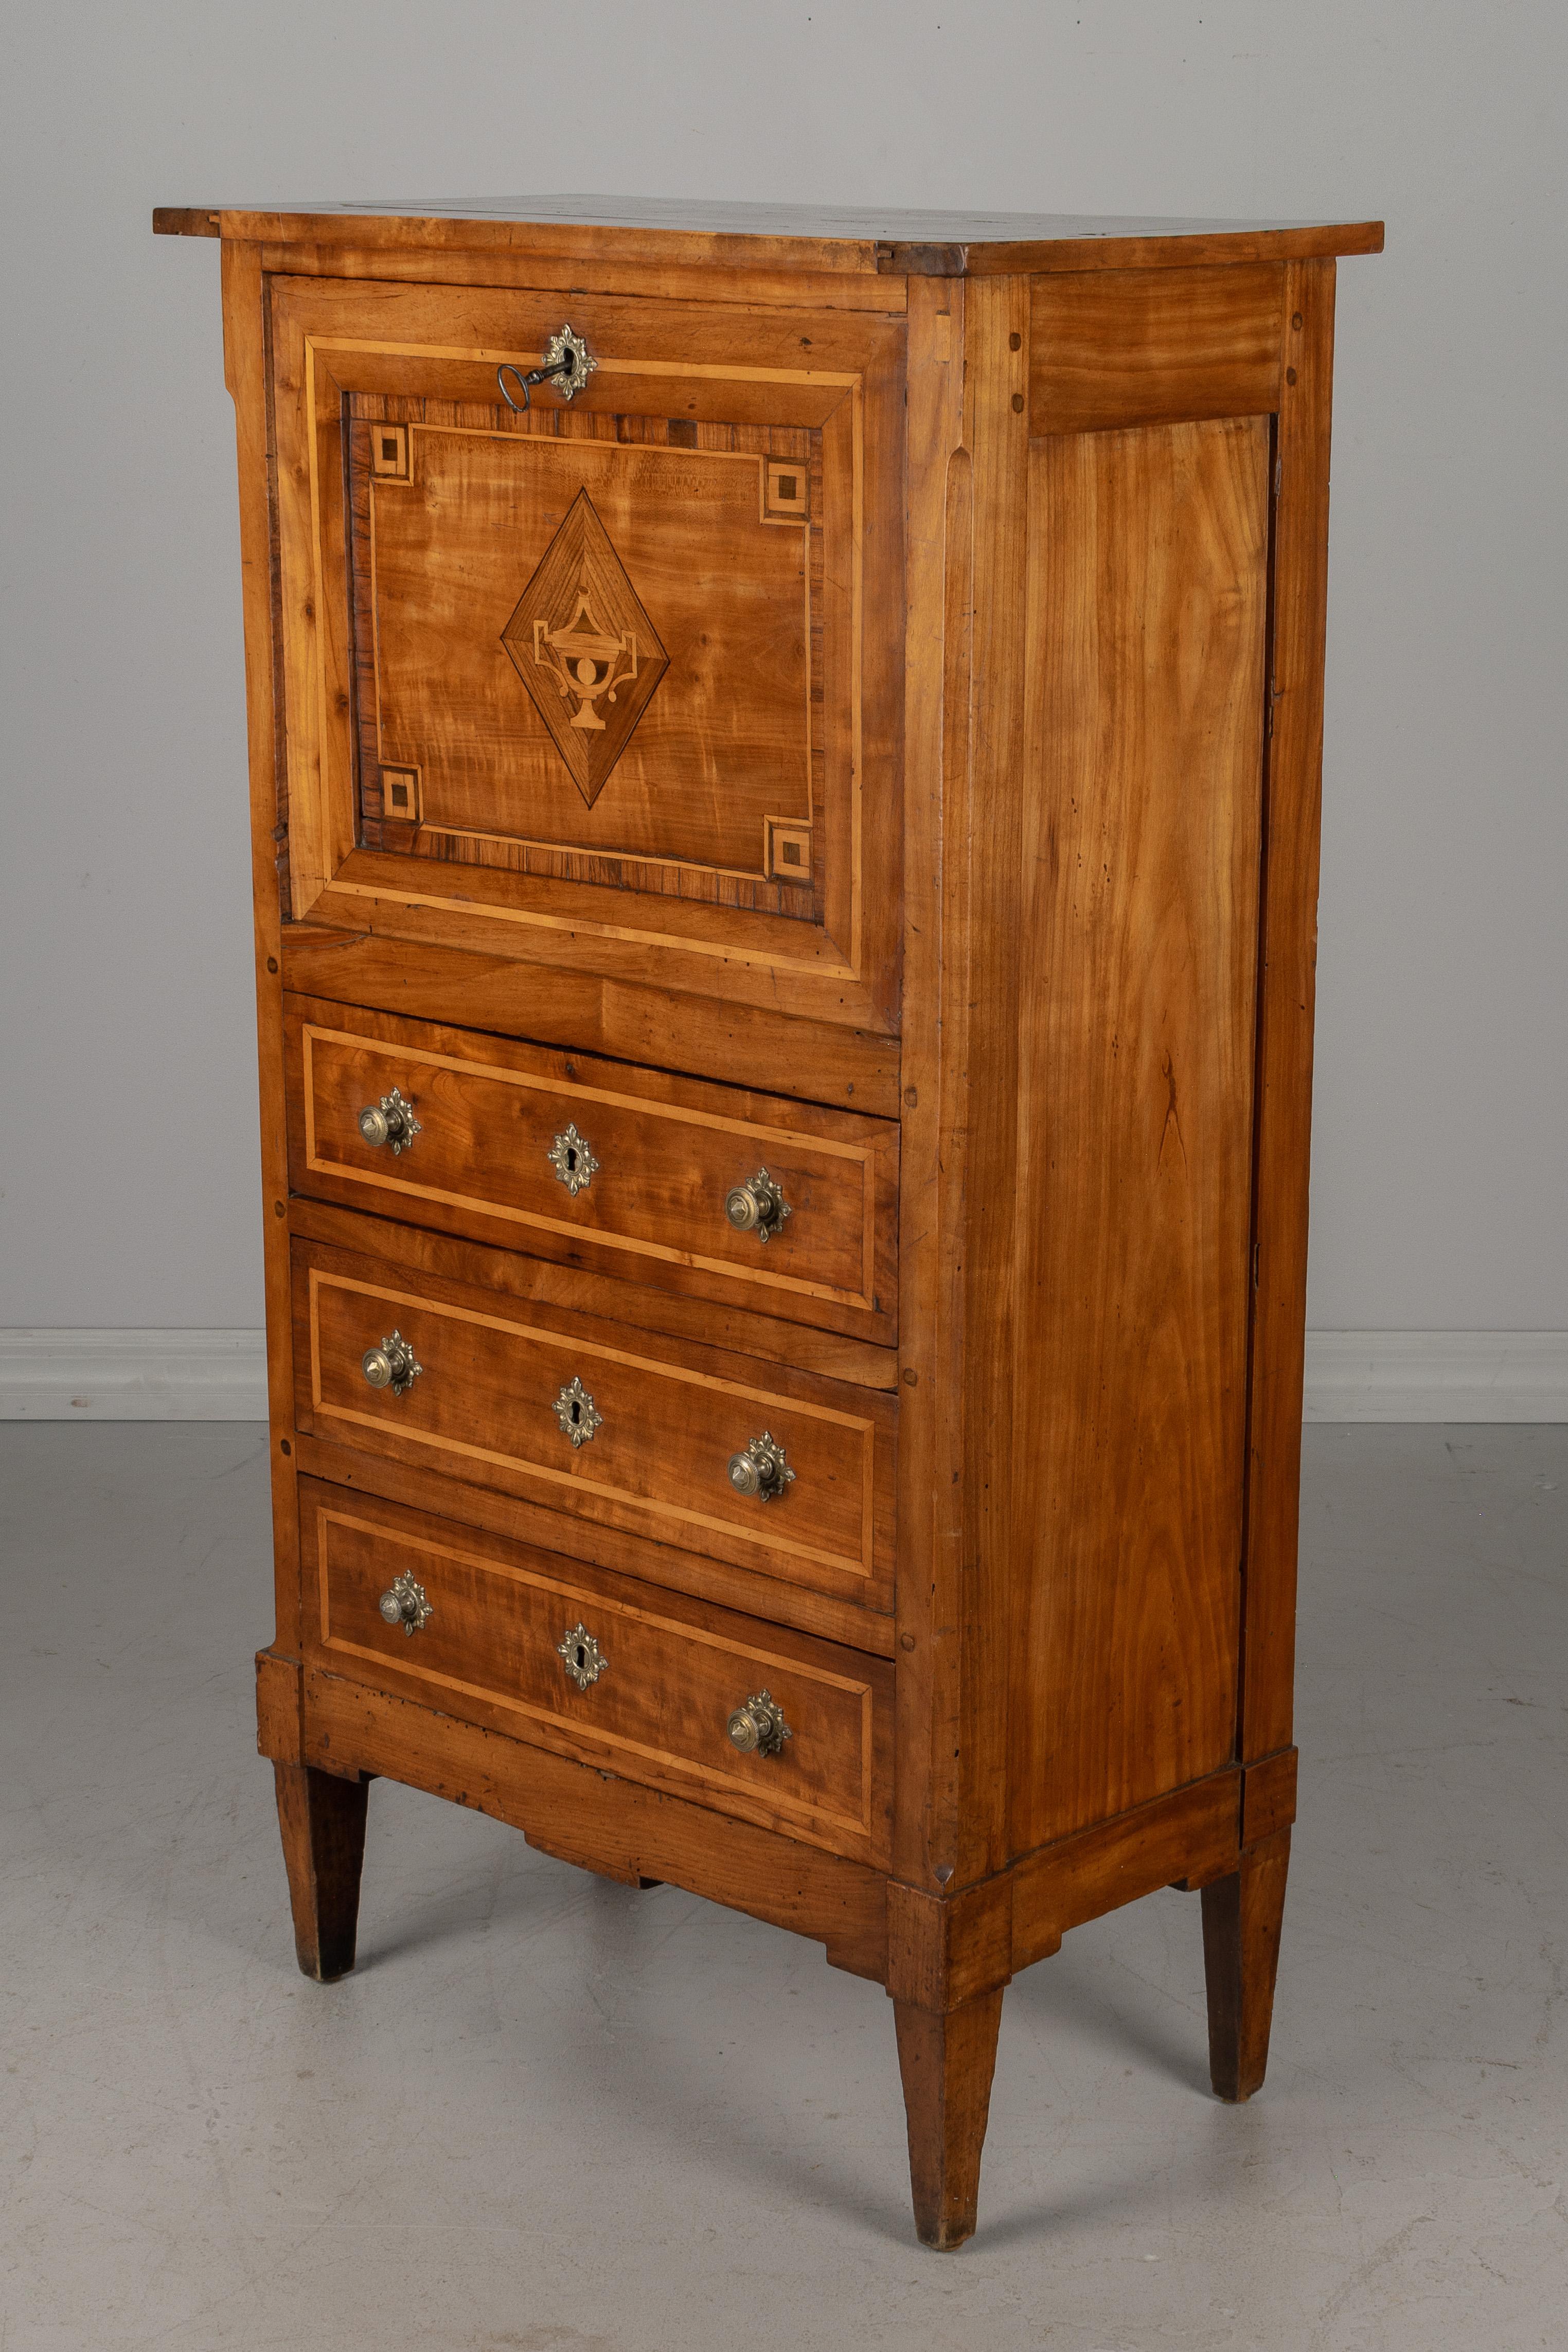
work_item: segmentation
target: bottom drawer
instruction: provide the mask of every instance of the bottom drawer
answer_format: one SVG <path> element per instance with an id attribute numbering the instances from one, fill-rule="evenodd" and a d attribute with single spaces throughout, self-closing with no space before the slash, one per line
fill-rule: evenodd
<path id="1" fill-rule="evenodd" d="M 300 1486 L 308 1655 L 335 1673 L 403 1693 L 617 1773 L 860 1859 L 886 1864 L 889 1843 L 893 1669 L 884 1661 L 354 1492 L 303 1479 Z"/>

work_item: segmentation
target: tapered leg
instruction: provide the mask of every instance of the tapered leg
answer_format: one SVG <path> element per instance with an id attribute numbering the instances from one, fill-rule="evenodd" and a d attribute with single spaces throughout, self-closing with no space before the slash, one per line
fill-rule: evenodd
<path id="1" fill-rule="evenodd" d="M 1215 2095 L 1228 2102 L 1246 2101 L 1262 2085 L 1267 2064 L 1291 1835 L 1286 1828 L 1243 1853 L 1239 1871 L 1205 1887 L 1201 1892 L 1212 2082 Z"/>
<path id="2" fill-rule="evenodd" d="M 913 2205 L 918 2235 L 924 2244 L 939 2250 L 953 2250 L 973 2234 L 975 2227 L 981 2155 L 986 2127 L 1002 2004 L 999 1989 L 945 2014 L 934 2014 L 902 2000 L 894 2002 L 899 2054 L 906 2107 Z"/>
<path id="3" fill-rule="evenodd" d="M 275 1762 L 278 1812 L 289 1886 L 299 1966 L 306 1975 L 324 1983 L 342 1977 L 353 1968 L 368 1789 L 367 1780 L 348 1781 L 310 1767 Z"/>

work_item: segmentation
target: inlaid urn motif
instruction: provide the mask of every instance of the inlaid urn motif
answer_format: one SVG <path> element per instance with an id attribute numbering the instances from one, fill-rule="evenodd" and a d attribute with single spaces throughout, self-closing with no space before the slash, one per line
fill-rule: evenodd
<path id="1" fill-rule="evenodd" d="M 668 656 L 585 489 L 578 493 L 501 634 L 501 641 L 587 804 L 593 804 L 624 751 L 668 666 Z"/>

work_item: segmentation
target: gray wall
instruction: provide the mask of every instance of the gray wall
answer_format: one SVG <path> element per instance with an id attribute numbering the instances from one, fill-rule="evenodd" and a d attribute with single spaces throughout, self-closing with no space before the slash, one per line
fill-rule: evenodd
<path id="1" fill-rule="evenodd" d="M 5 535 L 0 1325 L 247 1327 L 261 1320 L 240 636 L 231 412 L 221 382 L 216 247 L 150 238 L 153 205 L 584 190 L 1180 215 L 1387 217 L 1389 253 L 1342 268 L 1310 1314 L 1321 1328 L 1568 1328 L 1568 1251 L 1563 1250 L 1565 741 L 1564 184 L 1568 15 L 1561 1 L 1343 0 L 936 6 L 900 0 L 549 5 L 100 5 L 13 13 L 4 142 L 7 517 Z"/>

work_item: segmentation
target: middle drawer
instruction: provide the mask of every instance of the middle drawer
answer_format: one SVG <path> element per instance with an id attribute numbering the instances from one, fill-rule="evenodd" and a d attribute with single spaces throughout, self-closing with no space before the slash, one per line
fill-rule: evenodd
<path id="1" fill-rule="evenodd" d="M 890 1395 L 559 1308 L 507 1299 L 299 1240 L 293 1244 L 297 1421 L 302 1431 L 523 1497 L 534 1504 L 885 1612 L 891 1607 L 896 1402 Z"/>
<path id="2" fill-rule="evenodd" d="M 879 1341 L 895 1341 L 898 1124 L 571 1054 L 290 995 L 286 1001 L 290 1183 L 296 1192 L 701 1297 Z"/>

